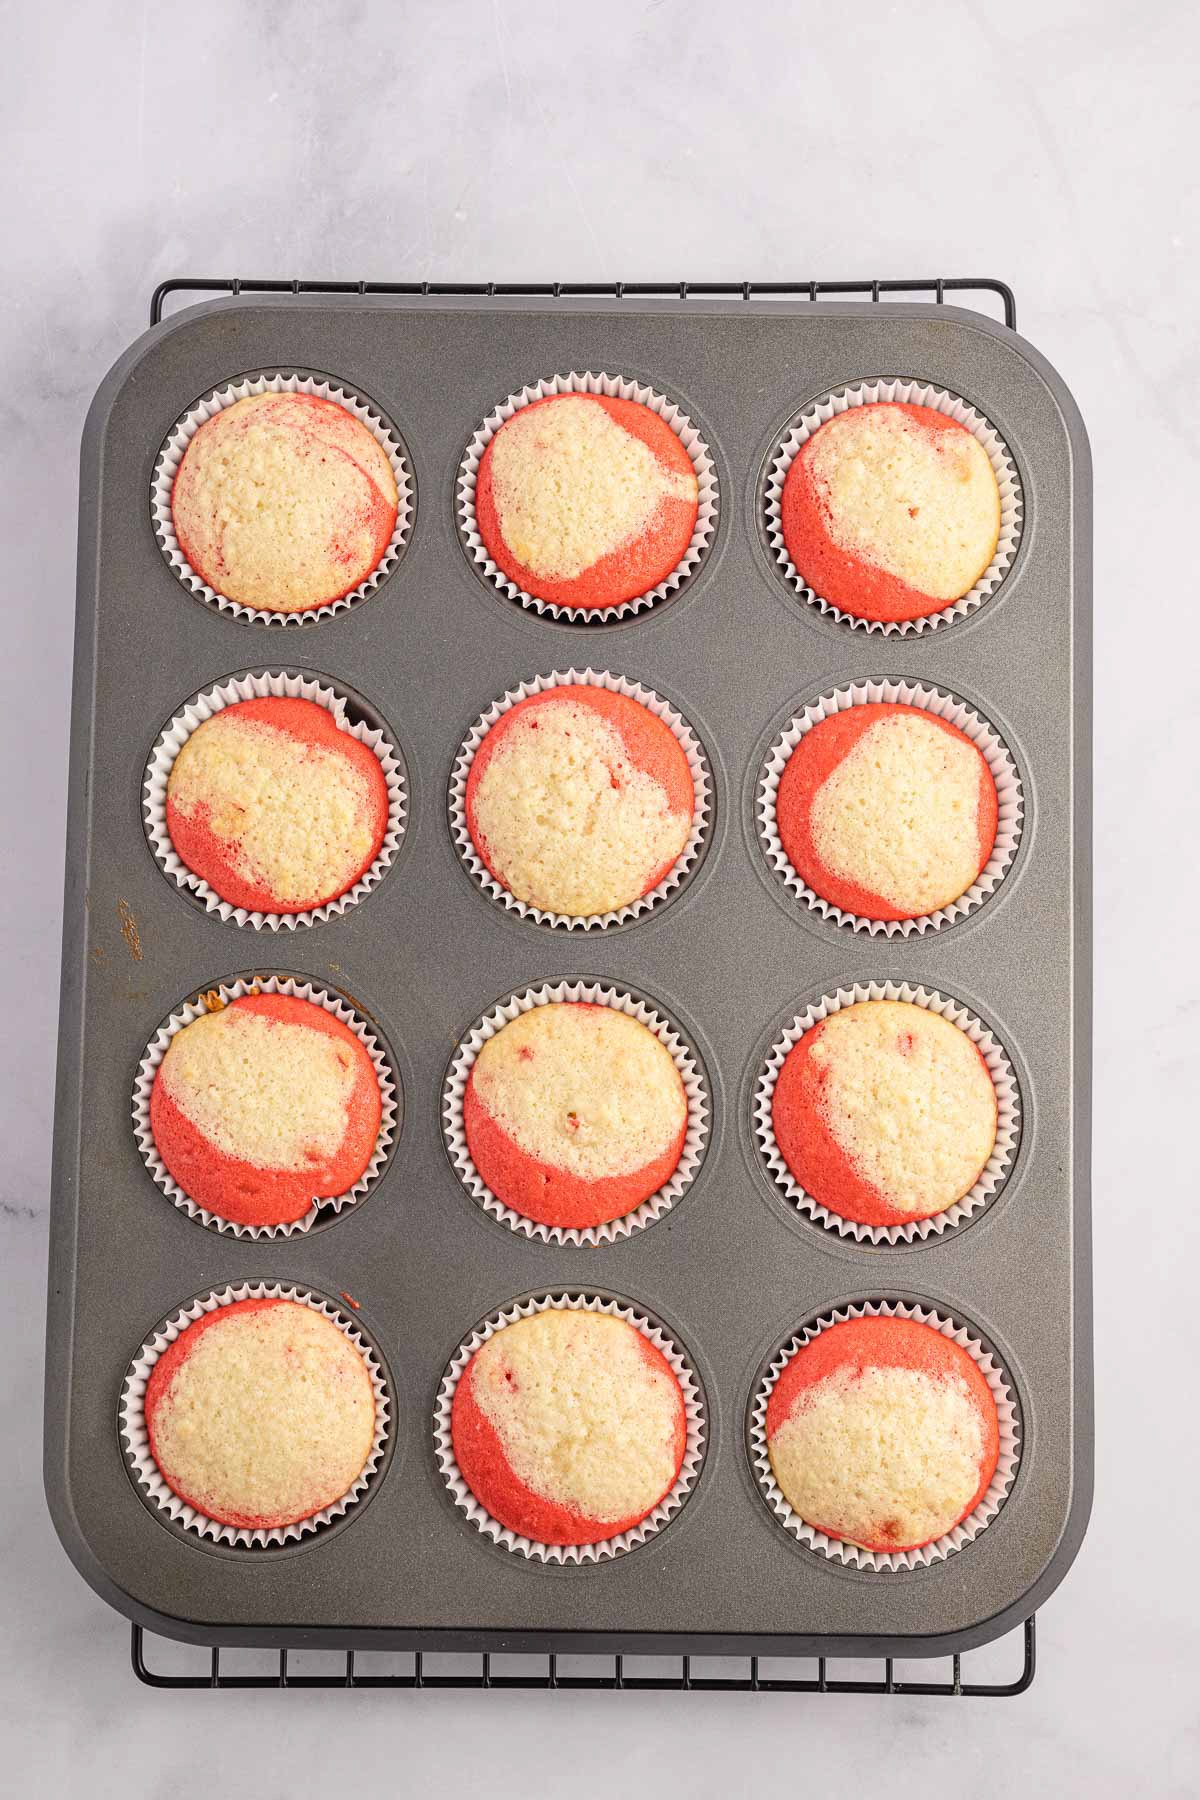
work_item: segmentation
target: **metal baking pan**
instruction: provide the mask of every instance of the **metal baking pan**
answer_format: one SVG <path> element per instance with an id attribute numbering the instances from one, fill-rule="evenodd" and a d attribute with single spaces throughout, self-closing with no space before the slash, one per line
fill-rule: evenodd
<path id="1" fill-rule="evenodd" d="M 95 1590 L 135 1623 L 196 1643 L 383 1648 L 933 1655 L 975 1647 L 1025 1620 L 1071 1565 L 1086 1525 L 1091 1488 L 1089 1173 L 1090 479 L 1087 440 L 1070 394 L 1041 356 L 1008 328 L 953 306 L 740 298 L 318 297 L 296 293 L 191 306 L 135 342 L 101 385 L 84 429 L 60 1052 L 53 1185 L 46 1421 L 46 1492 L 64 1547 Z M 547 1568 L 494 1547 L 453 1508 L 434 1462 L 431 1413 L 446 1362 L 475 1322 L 514 1297 L 558 1287 L 619 1295 L 666 1322 L 690 1352 L 707 1392 L 708 1451 L 700 1479 L 677 1517 L 645 1546 L 596 1567 Z M 1024 1436 L 1020 1473 L 999 1515 L 972 1545 L 933 1567 L 895 1576 L 845 1569 L 798 1545 L 768 1512 L 746 1458 L 746 1403 L 763 1360 L 797 1325 L 841 1301 L 914 1298 L 962 1318 L 999 1351 L 1016 1387 Z M 359 1318 L 388 1365 L 396 1404 L 389 1462 L 371 1497 L 331 1530 L 276 1552 L 224 1550 L 167 1527 L 135 1490 L 117 1438 L 117 1395 L 130 1357 L 154 1323 L 206 1288 L 252 1279 L 292 1280 L 359 1300 Z M 458 1038 L 498 996 L 558 976 L 634 986 L 679 1023 L 704 1060 L 714 1112 L 702 1172 L 668 1216 L 616 1245 L 580 1249 L 526 1240 L 485 1215 L 450 1167 L 438 1119 L 443 1078 Z M 378 1022 L 404 1087 L 404 1127 L 387 1172 L 367 1200 L 325 1228 L 282 1242 L 250 1244 L 193 1223 L 166 1200 L 143 1167 L 130 1123 L 135 1066 L 157 1025 L 194 991 L 253 969 L 294 972 L 343 991 Z M 911 1248 L 859 1248 L 800 1216 L 771 1184 L 753 1145 L 750 1095 L 769 1035 L 809 998 L 866 978 L 918 981 L 961 1000 L 999 1033 L 1019 1074 L 1023 1119 L 1019 1160 L 998 1198 L 959 1229 Z M 860 936 L 800 910 L 766 866 L 752 817 L 758 761 L 796 705 L 850 679 L 911 676 L 955 692 L 997 725 L 1021 767 L 1027 815 L 1018 859 L 988 903 L 951 927 L 902 941 Z M 362 695 L 388 724 L 408 766 L 410 818 L 400 857 L 377 889 L 342 918 L 280 935 L 220 922 L 169 884 L 147 848 L 139 801 L 145 758 L 164 722 L 195 692 L 235 672 L 303 668 Z M 524 678 L 569 667 L 611 668 L 663 693 L 700 733 L 714 772 L 715 822 L 701 865 L 671 900 L 625 928 L 569 933 L 515 918 L 481 893 L 457 858 L 447 822 L 447 785 L 461 738 L 487 703 Z M 999 592 L 969 618 L 920 635 L 884 638 L 832 622 L 788 591 L 761 526 L 764 466 L 788 422 L 809 399 L 863 376 L 912 375 L 960 393 L 996 424 L 1018 463 L 1026 513 L 1020 551 Z M 400 431 L 416 472 L 416 520 L 406 552 L 380 589 L 342 615 L 299 629 L 238 622 L 188 594 L 159 553 L 147 504 L 155 456 L 176 418 L 211 388 L 250 370 L 327 372 L 370 400 Z M 616 371 L 665 390 L 702 429 L 719 470 L 721 515 L 711 551 L 688 586 L 646 614 L 593 628 L 540 619 L 485 585 L 463 553 L 453 505 L 459 459 L 480 418 L 523 384 L 569 369 Z"/>

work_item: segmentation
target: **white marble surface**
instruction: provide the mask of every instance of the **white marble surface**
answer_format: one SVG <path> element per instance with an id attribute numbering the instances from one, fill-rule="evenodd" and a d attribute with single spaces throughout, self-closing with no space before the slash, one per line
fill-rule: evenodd
<path id="1" fill-rule="evenodd" d="M 1196 1558 L 1171 1550 L 1193 1536 L 1197 1487 L 1194 1260 L 1199 1252 L 1194 1158 L 1176 1128 L 1195 1117 L 1200 986 L 1187 904 L 1200 876 L 1195 853 L 1197 373 L 1196 23 L 1187 1 L 1018 0 L 741 8 L 686 0 L 409 5 L 359 1 L 60 8 L 14 0 L 2 9 L 6 68 L 0 126 L 0 559 L 5 649 L 0 840 L 10 856 L 3 911 L 6 1061 L 0 1213 L 0 1420 L 9 1463 L 0 1504 L 0 1762 L 8 1791 L 74 1794 L 278 1794 L 346 1779 L 390 1793 L 594 1793 L 662 1786 L 714 1796 L 768 1783 L 826 1793 L 877 1779 L 893 1794 L 1184 1795 L 1200 1788 Z M 53 1083 L 78 434 L 91 391 L 119 350 L 142 329 L 149 290 L 166 274 L 211 270 L 384 278 L 809 277 L 934 271 L 998 273 L 1016 287 L 1023 330 L 1065 373 L 1089 421 L 1096 456 L 1097 916 L 1096 1183 L 1099 1422 L 1097 1504 L 1083 1555 L 1042 1616 L 1042 1670 L 1031 1696 L 1010 1704 L 529 1696 L 150 1696 L 127 1673 L 127 1631 L 69 1568 L 44 1512 L 39 1473 L 42 1304 Z"/>

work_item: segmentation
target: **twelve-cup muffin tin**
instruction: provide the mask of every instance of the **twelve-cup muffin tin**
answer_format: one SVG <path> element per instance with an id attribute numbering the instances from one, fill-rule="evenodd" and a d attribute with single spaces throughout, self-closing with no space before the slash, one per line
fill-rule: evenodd
<path id="1" fill-rule="evenodd" d="M 1088 1134 L 1090 476 L 1086 440 L 1071 397 L 1045 361 L 1011 331 L 953 307 L 763 301 L 292 296 L 212 302 L 181 313 L 134 344 L 100 386 L 84 436 L 47 1384 L 46 1490 L 65 1547 L 94 1588 L 134 1621 L 197 1642 L 385 1647 L 935 1654 L 987 1641 L 1027 1616 L 1069 1567 L 1086 1525 L 1091 1479 Z M 563 1292 L 630 1309 L 679 1346 L 694 1372 L 704 1421 L 699 1459 L 683 1502 L 655 1534 L 626 1553 L 565 1566 L 520 1555 L 471 1523 L 438 1466 L 437 1399 L 461 1345 L 504 1310 Z M 889 1302 L 956 1322 L 1001 1366 L 1013 1393 L 1020 1457 L 1003 1504 L 972 1542 L 927 1565 L 883 1571 L 824 1554 L 776 1518 L 754 1465 L 755 1398 L 781 1347 L 824 1315 Z M 359 1330 L 387 1380 L 388 1439 L 363 1495 L 332 1521 L 278 1546 L 241 1547 L 202 1537 L 139 1488 L 117 1412 L 132 1361 L 159 1326 L 210 1294 L 264 1282 L 307 1290 Z M 290 977 L 345 1000 L 382 1046 L 402 1098 L 391 1155 L 363 1197 L 296 1234 L 259 1240 L 206 1226 L 155 1185 L 133 1126 L 138 1067 L 160 1028 L 206 990 L 253 975 Z M 464 1185 L 443 1132 L 447 1079 L 472 1028 L 512 995 L 560 982 L 596 982 L 641 1000 L 676 1032 L 701 1070 L 708 1110 L 702 1155 L 682 1194 L 644 1227 L 593 1245 L 516 1231 Z M 707 830 L 684 879 L 646 912 L 600 929 L 567 929 L 506 908 L 466 867 L 450 822 L 455 763 L 474 723 L 509 690 L 571 668 L 610 674 L 652 690 L 685 718 L 701 744 L 711 785 Z M 947 1229 L 889 1244 L 844 1235 L 788 1196 L 756 1137 L 756 1095 L 773 1048 L 799 1015 L 838 991 L 889 983 L 947 997 L 1001 1045 L 1020 1097 L 1010 1158 L 987 1194 Z M 1019 775 L 1022 810 L 1017 848 L 989 893 L 935 930 L 877 935 L 811 908 L 770 861 L 761 836 L 760 792 L 771 749 L 805 709 L 851 685 L 895 681 L 949 694 L 999 735 Z M 318 681 L 396 747 L 405 777 L 405 828 L 388 869 L 353 906 L 296 927 L 223 917 L 163 871 L 148 841 L 142 787 L 159 734 L 190 700 L 236 677 L 267 675 Z M 1000 584 L 967 616 L 915 633 L 879 634 L 831 617 L 789 583 L 770 542 L 767 506 L 771 462 L 801 413 L 859 383 L 923 382 L 961 397 L 996 429 L 1020 477 L 1020 538 Z M 687 579 L 650 607 L 594 625 L 536 613 L 487 580 L 460 528 L 460 466 L 483 420 L 524 387 L 585 371 L 646 385 L 679 406 L 709 447 L 718 487 L 710 543 Z M 387 423 L 410 471 L 408 531 L 385 575 L 351 605 L 287 626 L 238 616 L 185 585 L 156 536 L 151 496 L 160 452 L 179 422 L 218 389 L 275 375 L 332 384 Z"/>

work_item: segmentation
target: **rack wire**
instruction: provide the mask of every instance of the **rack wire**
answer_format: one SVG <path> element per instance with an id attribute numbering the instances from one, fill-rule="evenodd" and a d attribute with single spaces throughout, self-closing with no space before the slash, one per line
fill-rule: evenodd
<path id="1" fill-rule="evenodd" d="M 867 279 L 852 281 L 765 282 L 632 282 L 539 284 L 341 281 L 287 279 L 172 277 L 159 284 L 151 298 L 151 326 L 161 323 L 167 298 L 176 293 L 244 295 L 260 293 L 333 294 L 357 296 L 396 295 L 426 298 L 455 297 L 501 298 L 510 297 L 635 299 L 639 298 L 702 299 L 715 297 L 748 300 L 764 298 L 819 300 L 831 298 L 863 298 L 878 304 L 890 295 L 931 296 L 936 304 L 944 303 L 947 295 L 989 293 L 1001 299 L 1006 327 L 1016 329 L 1015 297 L 1007 284 L 992 278 Z"/>
<path id="2" fill-rule="evenodd" d="M 963 1654 L 932 1660 L 934 1669 L 949 1663 L 949 1671 L 939 1679 L 912 1679 L 896 1674 L 896 1658 L 879 1657 L 880 1675 L 847 1677 L 831 1673 L 839 1659 L 822 1656 L 794 1661 L 813 1672 L 782 1675 L 773 1672 L 784 1658 L 755 1656 L 735 1658 L 688 1654 L 649 1658 L 618 1654 L 607 1657 L 549 1653 L 515 1660 L 536 1662 L 537 1668 L 512 1672 L 498 1666 L 504 1659 L 483 1652 L 452 1659 L 471 1666 L 447 1671 L 436 1667 L 437 1656 L 421 1651 L 409 1652 L 405 1669 L 378 1672 L 384 1652 L 339 1651 L 340 1666 L 318 1674 L 295 1669 L 289 1649 L 278 1649 L 272 1669 L 252 1673 L 234 1672 L 221 1660 L 235 1653 L 227 1646 L 195 1651 L 196 1666 L 182 1671 L 154 1669 L 148 1659 L 148 1647 L 156 1640 L 137 1625 L 132 1626 L 131 1657 L 133 1672 L 143 1684 L 159 1690 L 330 1689 L 608 1691 L 653 1691 L 978 1697 L 1014 1697 L 1029 1689 L 1036 1671 L 1036 1623 L 1033 1615 L 1020 1627 L 1022 1658 L 1018 1672 L 1008 1682 L 965 1679 Z M 644 1660 L 673 1665 L 669 1672 L 641 1673 L 633 1666 Z M 578 1672 L 578 1663 L 600 1664 L 594 1671 Z M 727 1672 L 731 1661 L 740 1664 L 740 1673 Z"/>
<path id="3" fill-rule="evenodd" d="M 975 1697 L 1014 1697 L 1029 1689 L 1036 1671 L 1036 1621 L 1033 1615 L 1019 1628 L 1022 1655 L 1018 1671 L 1008 1682 L 965 1679 L 962 1654 L 931 1660 L 931 1668 L 950 1667 L 939 1679 L 912 1679 L 896 1674 L 896 1658 L 876 1657 L 880 1673 L 874 1677 L 837 1675 L 838 1658 L 718 1657 L 694 1653 L 648 1659 L 672 1665 L 669 1672 L 639 1673 L 636 1666 L 647 1659 L 637 1654 L 590 1657 L 554 1652 L 520 1660 L 538 1665 L 515 1673 L 500 1666 L 505 1659 L 483 1652 L 452 1658 L 460 1666 L 447 1672 L 431 1652 L 409 1652 L 403 1669 L 380 1672 L 381 1652 L 345 1650 L 332 1670 L 315 1674 L 297 1669 L 290 1650 L 278 1649 L 272 1669 L 249 1673 L 229 1669 L 233 1646 L 196 1649 L 196 1666 L 183 1670 L 153 1668 L 148 1658 L 155 1637 L 133 1624 L 130 1661 L 137 1680 L 156 1690 L 331 1689 L 717 1692 Z M 925 296 L 942 305 L 948 295 L 988 294 L 1000 298 L 1005 326 L 1016 329 L 1015 297 L 1007 284 L 992 278 L 949 277 L 921 279 L 785 282 L 475 283 L 336 281 L 193 276 L 168 278 L 153 291 L 150 313 L 151 326 L 162 323 L 166 301 L 174 294 L 241 296 L 255 294 L 504 298 L 508 297 L 702 300 L 706 298 L 820 300 L 837 297 L 882 302 L 891 295 Z M 809 1673 L 774 1674 L 780 1662 L 792 1662 Z M 578 1672 L 582 1662 L 599 1665 L 591 1672 Z M 739 1664 L 739 1673 L 728 1672 L 731 1661 Z"/>

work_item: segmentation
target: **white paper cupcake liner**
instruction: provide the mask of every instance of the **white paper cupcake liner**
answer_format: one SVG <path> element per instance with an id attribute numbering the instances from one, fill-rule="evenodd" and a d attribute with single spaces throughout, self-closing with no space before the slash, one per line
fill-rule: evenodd
<path id="1" fill-rule="evenodd" d="M 446 1146 L 452 1162 L 468 1192 L 492 1215 L 523 1236 L 549 1243 L 593 1246 L 620 1241 L 666 1214 L 689 1187 L 702 1161 L 708 1133 L 709 1103 L 704 1079 L 695 1056 L 670 1022 L 625 989 L 586 981 L 560 982 L 519 991 L 484 1015 L 473 1027 L 456 1054 L 445 1081 L 442 1106 Z M 628 1214 L 595 1227 L 562 1227 L 534 1221 L 502 1202 L 484 1181 L 470 1156 L 463 1119 L 464 1096 L 472 1067 L 483 1044 L 521 1013 L 557 1002 L 581 1002 L 609 1006 L 643 1023 L 670 1053 L 683 1083 L 687 1107 L 687 1128 L 678 1166 L 664 1186 Z"/>
<path id="2" fill-rule="evenodd" d="M 1000 1510 L 1015 1477 L 1020 1455 L 1020 1423 L 1012 1388 L 1004 1369 L 978 1339 L 954 1319 L 912 1304 L 879 1301 L 838 1307 L 800 1330 L 779 1349 L 752 1400 L 749 1423 L 749 1448 L 753 1470 L 771 1510 L 789 1532 L 805 1546 L 828 1559 L 856 1569 L 894 1573 L 930 1566 L 960 1551 L 980 1534 Z M 983 1374 L 996 1405 L 999 1427 L 999 1455 L 995 1473 L 981 1502 L 953 1530 L 920 1549 L 889 1553 L 872 1551 L 829 1536 L 803 1521 L 785 1498 L 774 1477 L 769 1454 L 765 1419 L 770 1395 L 790 1357 L 829 1325 L 870 1316 L 881 1316 L 913 1320 L 931 1326 L 965 1350 Z"/>
<path id="3" fill-rule="evenodd" d="M 941 929 L 972 912 L 993 892 L 1016 856 L 1023 823 L 1024 799 L 1016 763 L 1002 738 L 986 720 L 951 693 L 910 681 L 873 679 L 843 687 L 821 696 L 796 715 L 772 744 L 760 774 L 756 800 L 759 834 L 770 864 L 792 893 L 820 917 L 873 936 L 907 937 Z M 998 802 L 997 832 L 990 857 L 973 884 L 958 899 L 930 913 L 903 920 L 882 920 L 845 911 L 815 893 L 804 881 L 788 857 L 778 833 L 776 810 L 779 784 L 789 759 L 806 732 L 836 713 L 858 705 L 881 702 L 917 707 L 957 727 L 981 752 L 995 783 Z"/>
<path id="4" fill-rule="evenodd" d="M 531 679 L 507 691 L 476 720 L 461 747 L 453 767 L 449 793 L 449 819 L 453 839 L 469 872 L 487 895 L 521 917 L 543 924 L 570 930 L 601 930 L 639 917 L 656 906 L 679 887 L 698 858 L 709 828 L 712 806 L 712 781 L 706 753 L 687 721 L 659 694 L 620 675 L 590 669 L 558 671 Z M 646 894 L 619 909 L 592 915 L 567 915 L 533 907 L 515 897 L 491 873 L 476 850 L 467 821 L 466 792 L 471 766 L 485 735 L 498 720 L 521 700 L 559 686 L 598 687 L 636 700 L 670 728 L 684 752 L 693 781 L 694 799 L 692 826 L 684 848 L 665 878 Z"/>
<path id="5" fill-rule="evenodd" d="M 179 420 L 165 442 L 156 461 L 150 495 L 151 515 L 156 537 L 166 561 L 183 584 L 204 601 L 241 620 L 283 625 L 312 623 L 345 610 L 374 590 L 393 569 L 411 529 L 413 484 L 405 450 L 386 420 L 353 391 L 320 378 L 285 372 L 274 372 L 239 379 L 209 393 Z M 368 577 L 351 592 L 331 602 L 305 610 L 291 612 L 249 607 L 217 592 L 191 567 L 176 537 L 171 509 L 171 494 L 178 467 L 195 433 L 215 414 L 241 400 L 267 391 L 310 394 L 339 404 L 365 425 L 387 454 L 397 489 L 397 516 L 392 536 L 378 564 Z"/>
<path id="6" fill-rule="evenodd" d="M 454 1503 L 477 1529 L 499 1546 L 529 1559 L 557 1565 L 594 1565 L 628 1552 L 658 1533 L 674 1516 L 697 1479 L 704 1456 L 706 1429 L 703 1393 L 696 1372 L 681 1346 L 663 1328 L 632 1308 L 592 1293 L 556 1291 L 513 1303 L 489 1315 L 465 1338 L 451 1361 L 439 1389 L 434 1416 L 435 1456 Z M 685 1404 L 686 1434 L 684 1457 L 676 1481 L 666 1496 L 636 1527 L 610 1538 L 583 1545 L 548 1545 L 514 1532 L 492 1517 L 473 1495 L 457 1464 L 452 1443 L 451 1414 L 456 1387 L 473 1354 L 500 1329 L 519 1319 L 550 1309 L 605 1313 L 628 1322 L 662 1353 L 680 1382 Z"/>
<path id="7" fill-rule="evenodd" d="M 251 1549 L 273 1547 L 300 1540 L 348 1512 L 369 1488 L 385 1450 L 390 1424 L 390 1398 L 383 1371 L 367 1340 L 333 1303 L 301 1286 L 255 1281 L 216 1289 L 193 1299 L 153 1331 L 133 1358 L 124 1380 L 119 1408 L 119 1428 L 126 1460 L 140 1491 L 171 1520 L 204 1540 Z M 195 1320 L 221 1307 L 247 1298 L 269 1298 L 295 1300 L 325 1315 L 351 1340 L 366 1362 L 375 1398 L 375 1438 L 362 1472 L 343 1497 L 309 1517 L 285 1527 L 241 1529 L 211 1519 L 172 1492 L 153 1459 L 144 1414 L 144 1395 L 154 1364 L 171 1343 Z"/>
<path id="8" fill-rule="evenodd" d="M 890 981 L 855 984 L 819 998 L 798 1015 L 774 1045 L 757 1081 L 754 1100 L 754 1133 L 768 1171 L 787 1198 L 812 1219 L 842 1237 L 877 1246 L 921 1242 L 950 1230 L 985 1207 L 1007 1178 L 1017 1155 L 1021 1123 L 1020 1093 L 1013 1067 L 997 1038 L 973 1013 L 956 1001 L 924 987 Z M 793 1176 L 776 1142 L 772 1119 L 773 1098 L 779 1073 L 790 1050 L 813 1026 L 848 1005 L 881 1000 L 914 1003 L 941 1016 L 961 1028 L 982 1056 L 995 1087 L 997 1107 L 996 1137 L 992 1152 L 977 1181 L 965 1196 L 941 1213 L 901 1225 L 873 1226 L 842 1217 L 813 1198 Z"/>
<path id="9" fill-rule="evenodd" d="M 382 1047 L 363 1019 L 339 995 L 291 977 L 266 976 L 231 980 L 204 991 L 175 1011 L 156 1032 L 140 1062 L 134 1087 L 132 1109 L 134 1132 L 142 1157 L 154 1181 L 177 1207 L 204 1226 L 238 1238 L 255 1240 L 287 1238 L 307 1233 L 322 1215 L 350 1209 L 372 1189 L 387 1161 L 397 1124 L 397 1086 Z M 156 1073 L 175 1034 L 212 1010 L 251 993 L 281 994 L 305 1000 L 323 1008 L 354 1032 L 370 1056 L 379 1085 L 382 1107 L 376 1148 L 363 1175 L 345 1193 L 315 1202 L 308 1213 L 295 1222 L 272 1225 L 249 1225 L 228 1220 L 198 1204 L 174 1180 L 160 1157 L 151 1126 L 150 1103 Z"/>
<path id="10" fill-rule="evenodd" d="M 625 378 L 587 371 L 546 378 L 511 395 L 485 419 L 471 439 L 460 466 L 457 484 L 460 531 L 471 559 L 483 576 L 507 597 L 542 615 L 575 623 L 615 620 L 645 610 L 680 587 L 697 570 L 715 531 L 718 512 L 718 487 L 716 473 L 708 447 L 697 429 L 677 405 L 652 388 Z M 645 593 L 618 604 L 600 608 L 565 606 L 535 597 L 509 579 L 489 555 L 478 528 L 475 510 L 475 497 L 478 468 L 489 441 L 516 412 L 538 399 L 569 393 L 597 395 L 636 401 L 649 407 L 675 432 L 694 465 L 698 486 L 698 511 L 692 537 L 681 559 L 668 576 Z"/>
<path id="11" fill-rule="evenodd" d="M 259 930 L 291 930 L 342 915 L 376 886 L 394 859 L 404 832 L 407 803 L 404 775 L 396 749 L 382 730 L 349 719 L 346 699 L 335 688 L 298 674 L 264 671 L 236 676 L 194 697 L 169 721 L 152 748 L 143 781 L 143 813 L 148 840 L 161 869 L 181 888 L 201 898 L 207 910 L 224 920 Z M 200 724 L 236 702 L 263 697 L 304 698 L 326 707 L 342 730 L 370 748 L 379 759 L 388 791 L 388 821 L 383 841 L 373 863 L 345 893 L 319 907 L 296 913 L 252 912 L 221 899 L 206 881 L 183 864 L 170 839 L 166 818 L 167 786 L 174 761 L 185 741 Z"/>
<path id="12" fill-rule="evenodd" d="M 836 620 L 861 630 L 887 635 L 917 635 L 970 614 L 997 590 L 1016 554 L 1023 525 L 1023 497 L 1015 460 L 994 426 L 968 402 L 949 391 L 910 378 L 856 382 L 810 403 L 787 433 L 772 458 L 765 486 L 765 520 L 770 547 L 789 584 L 802 598 Z M 1001 512 L 999 538 L 990 564 L 967 594 L 928 616 L 906 621 L 873 621 L 845 612 L 811 589 L 792 562 L 784 540 L 781 516 L 781 495 L 789 468 L 800 447 L 830 418 L 853 407 L 882 401 L 921 405 L 944 414 L 969 429 L 987 452 L 999 489 Z"/>

